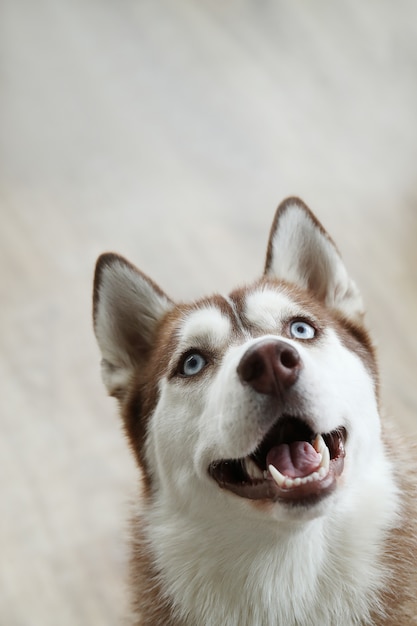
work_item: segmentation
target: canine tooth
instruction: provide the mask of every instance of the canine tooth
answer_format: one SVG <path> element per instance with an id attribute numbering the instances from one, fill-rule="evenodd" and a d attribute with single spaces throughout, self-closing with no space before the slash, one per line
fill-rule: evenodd
<path id="1" fill-rule="evenodd" d="M 318 478 L 322 478 L 327 474 L 329 470 L 330 458 L 330 451 L 323 438 L 319 433 L 314 440 L 312 445 L 318 454 L 321 454 L 321 458 L 320 465 L 318 470 Z"/>
<path id="2" fill-rule="evenodd" d="M 254 461 L 249 457 L 248 456 L 245 460 L 245 468 L 247 473 L 250 478 L 257 479 L 263 479 L 264 477 L 263 473 Z"/>
<path id="3" fill-rule="evenodd" d="M 330 452 L 327 446 L 325 444 L 325 448 L 322 453 L 322 461 L 321 459 L 320 469 L 325 468 L 326 472 L 327 473 L 329 469 L 330 459 Z"/>
<path id="4" fill-rule="evenodd" d="M 328 448 L 327 447 L 321 434 L 318 434 L 313 442 L 313 446 L 317 453 L 319 453 L 323 455 L 324 450 Z"/>
<path id="5" fill-rule="evenodd" d="M 271 464 L 268 467 L 269 472 L 276 483 L 281 488 L 285 486 L 286 478 L 286 477 L 281 474 L 277 468 Z"/>

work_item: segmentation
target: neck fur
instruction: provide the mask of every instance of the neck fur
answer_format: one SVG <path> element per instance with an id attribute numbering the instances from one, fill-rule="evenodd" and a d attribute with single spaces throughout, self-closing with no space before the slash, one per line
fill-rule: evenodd
<path id="1" fill-rule="evenodd" d="M 370 613 L 379 610 L 375 603 L 385 579 L 385 573 L 379 560 L 386 531 L 395 524 L 396 495 L 394 485 L 387 483 L 377 511 L 374 498 L 363 506 L 302 522 L 278 522 L 272 520 L 267 524 L 230 514 L 214 525 L 212 517 L 202 514 L 191 519 L 172 508 L 155 506 L 148 518 L 147 532 L 160 574 L 161 586 L 175 607 L 178 623 L 192 625 L 199 623 L 209 626 L 258 626 L 263 623 L 290 626 L 333 626 L 338 623 L 347 626 L 370 623 Z"/>

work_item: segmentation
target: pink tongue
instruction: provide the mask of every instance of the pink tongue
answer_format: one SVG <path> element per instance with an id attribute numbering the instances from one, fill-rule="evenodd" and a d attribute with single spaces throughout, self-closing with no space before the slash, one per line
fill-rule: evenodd
<path id="1" fill-rule="evenodd" d="M 303 477 L 307 476 L 319 468 L 321 457 L 316 451 L 311 444 L 305 441 L 296 441 L 290 444 L 281 444 L 271 449 L 268 454 L 266 461 L 268 466 L 271 464 L 284 475 L 291 478 Z"/>

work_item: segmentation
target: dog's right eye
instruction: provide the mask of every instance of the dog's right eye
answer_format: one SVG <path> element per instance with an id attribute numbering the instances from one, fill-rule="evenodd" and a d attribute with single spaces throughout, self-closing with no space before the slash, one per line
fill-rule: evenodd
<path id="1" fill-rule="evenodd" d="M 205 357 L 198 352 L 192 352 L 185 356 L 182 361 L 180 365 L 179 371 L 180 375 L 187 377 L 192 377 L 199 373 L 207 365 L 207 361 Z"/>

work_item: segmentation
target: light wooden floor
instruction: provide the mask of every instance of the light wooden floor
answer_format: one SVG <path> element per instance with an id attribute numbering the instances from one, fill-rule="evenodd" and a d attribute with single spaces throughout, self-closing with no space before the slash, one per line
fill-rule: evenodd
<path id="1" fill-rule="evenodd" d="M 276 204 L 289 193 L 302 196 L 334 236 L 369 305 L 369 321 L 380 348 L 385 405 L 404 430 L 417 434 L 417 2 L 384 0 L 333 2 L 181 0 L 2 0 L 0 13 L 0 323 L 0 468 L 0 625 L 5 626 L 112 626 L 123 614 L 128 502 L 135 489 L 136 475 L 112 401 L 106 398 L 99 377 L 99 359 L 90 324 L 90 293 L 94 260 L 101 251 L 114 249 L 129 257 L 175 297 L 181 298 L 229 288 L 257 276 L 262 266 L 267 235 Z"/>

